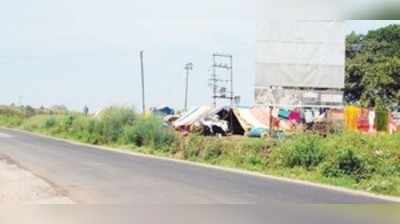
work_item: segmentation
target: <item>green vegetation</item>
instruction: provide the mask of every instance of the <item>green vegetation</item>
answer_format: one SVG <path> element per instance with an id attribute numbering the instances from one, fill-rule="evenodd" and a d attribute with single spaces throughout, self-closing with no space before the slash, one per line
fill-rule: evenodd
<path id="1" fill-rule="evenodd" d="M 400 103 L 400 25 L 389 25 L 389 26 L 372 31 L 365 35 L 353 33 L 348 36 L 346 42 L 346 82 L 345 97 L 348 102 L 353 103 L 359 103 L 364 106 L 375 106 L 377 100 L 381 100 L 386 107 L 398 106 Z"/>
<path id="2" fill-rule="evenodd" d="M 383 133 L 371 136 L 350 132 L 337 131 L 323 136 L 312 133 L 304 133 L 293 135 L 282 141 L 250 138 L 239 136 L 221 138 L 200 136 L 195 134 L 183 137 L 165 125 L 158 117 L 151 115 L 140 115 L 130 108 L 120 108 L 112 107 L 105 110 L 95 117 L 88 116 L 83 113 L 60 112 L 56 113 L 52 112 L 40 113 L 36 110 L 28 114 L 23 112 L 22 108 L 6 107 L 0 107 L 0 126 L 13 127 L 92 144 L 113 146 L 139 152 L 166 156 L 174 158 L 254 171 L 280 176 L 311 181 L 379 193 L 400 196 L 400 133 L 393 135 Z"/>

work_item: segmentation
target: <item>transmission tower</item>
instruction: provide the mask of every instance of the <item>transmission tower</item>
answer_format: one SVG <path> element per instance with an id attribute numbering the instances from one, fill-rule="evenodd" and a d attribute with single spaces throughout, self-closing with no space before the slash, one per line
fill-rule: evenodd
<path id="1" fill-rule="evenodd" d="M 240 98 L 239 96 L 235 96 L 234 92 L 233 79 L 233 56 L 226 54 L 219 54 L 215 53 L 213 56 L 212 72 L 211 77 L 209 80 L 212 91 L 213 105 L 216 106 L 218 99 L 226 100 L 230 100 L 231 107 L 235 103 L 233 102 L 239 103 Z"/>

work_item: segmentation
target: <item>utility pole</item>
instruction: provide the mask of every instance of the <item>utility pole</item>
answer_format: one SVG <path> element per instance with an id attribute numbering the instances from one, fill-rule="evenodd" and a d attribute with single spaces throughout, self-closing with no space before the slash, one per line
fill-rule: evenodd
<path id="1" fill-rule="evenodd" d="M 146 111 L 145 102 L 145 89 L 144 74 L 144 70 L 143 57 L 144 51 L 140 51 L 140 56 L 141 72 L 141 79 L 142 95 L 142 107 L 143 115 Z"/>
<path id="2" fill-rule="evenodd" d="M 186 74 L 186 78 L 185 95 L 185 101 L 184 108 L 186 112 L 188 109 L 188 96 L 189 80 L 189 74 L 190 70 L 193 70 L 193 63 L 187 63 L 185 66 Z"/>

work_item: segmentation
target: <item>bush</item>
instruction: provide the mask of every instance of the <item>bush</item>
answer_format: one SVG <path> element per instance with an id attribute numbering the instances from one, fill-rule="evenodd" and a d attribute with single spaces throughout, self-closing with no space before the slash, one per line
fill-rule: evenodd
<path id="1" fill-rule="evenodd" d="M 23 122 L 23 118 L 12 116 L 10 117 L 0 116 L 0 125 L 2 125 L 8 127 L 16 127 L 20 126 Z"/>
<path id="2" fill-rule="evenodd" d="M 331 177 L 349 176 L 353 178 L 358 182 L 364 179 L 367 179 L 375 175 L 389 176 L 396 175 L 400 175 L 400 139 L 397 135 L 381 134 L 374 136 L 370 136 L 352 132 L 347 132 L 341 134 L 329 136 L 325 142 L 324 147 L 328 153 L 326 161 L 321 167 L 321 171 L 324 176 Z"/>
<path id="3" fill-rule="evenodd" d="M 312 134 L 300 134 L 293 137 L 287 141 L 283 142 L 281 146 L 278 150 L 274 151 L 272 159 L 276 159 L 285 167 L 293 168 L 294 167 L 302 167 L 308 169 L 318 166 L 325 158 L 325 154 L 321 147 L 322 139 L 320 136 Z"/>
<path id="4" fill-rule="evenodd" d="M 69 129 L 72 125 L 74 121 L 74 119 L 75 117 L 71 115 L 68 115 L 64 117 L 63 121 L 63 125 L 65 130 L 69 130 Z"/>
<path id="5" fill-rule="evenodd" d="M 376 127 L 377 131 L 386 131 L 388 130 L 389 120 L 389 113 L 387 109 L 383 103 L 381 99 L 378 99 L 376 103 L 377 104 L 375 108 L 376 114 L 375 119 Z"/>
<path id="6" fill-rule="evenodd" d="M 124 134 L 124 130 L 125 128 L 133 125 L 137 117 L 136 113 L 133 109 L 122 107 L 110 107 L 101 112 L 99 118 L 99 122 L 95 126 L 95 131 L 103 137 L 106 143 L 110 143 L 117 142 Z"/>
<path id="7" fill-rule="evenodd" d="M 336 156 L 329 162 L 325 163 L 322 167 L 322 172 L 324 176 L 331 177 L 340 177 L 344 175 L 352 176 L 358 181 L 365 178 L 368 173 L 367 167 L 365 162 L 361 156 L 357 154 L 350 146 L 349 148 L 345 148 L 340 150 L 336 152 Z"/>
<path id="8" fill-rule="evenodd" d="M 24 113 L 19 110 L 15 108 L 7 107 L 0 107 L 0 125 L 3 125 L 9 127 L 15 127 L 20 126 L 23 122 L 25 118 L 25 117 Z"/>
<path id="9" fill-rule="evenodd" d="M 173 143 L 176 137 L 174 131 L 165 126 L 164 125 L 162 120 L 157 117 L 153 116 L 143 116 L 138 119 L 134 122 L 132 126 L 127 126 L 124 130 L 124 137 L 122 141 L 126 144 L 134 144 L 138 146 L 151 146 L 156 147 L 156 149 L 169 146 Z"/>
<path id="10" fill-rule="evenodd" d="M 49 122 L 51 123 L 52 121 L 56 122 L 54 117 L 50 117 L 43 115 L 37 115 L 30 118 L 24 120 L 24 121 L 21 125 L 23 129 L 30 131 L 38 130 L 47 128 L 45 126 L 48 120 L 53 120 Z"/>
<path id="11" fill-rule="evenodd" d="M 68 133 L 74 138 L 83 141 L 87 143 L 95 144 L 99 144 L 104 143 L 104 139 L 103 138 L 100 134 L 95 131 L 95 127 L 97 122 L 95 119 L 85 116 L 82 115 L 78 116 L 74 116 L 70 125 Z"/>
<path id="12" fill-rule="evenodd" d="M 50 116 L 46 121 L 43 127 L 43 128 L 48 129 L 54 127 L 56 125 L 56 121 L 54 117 L 52 116 Z"/>
<path id="13" fill-rule="evenodd" d="M 0 116 L 11 117 L 15 117 L 24 118 L 25 116 L 25 114 L 21 111 L 15 108 L 9 107 L 0 107 Z"/>
<path id="14" fill-rule="evenodd" d="M 201 147 L 204 143 L 204 139 L 202 136 L 198 135 L 190 135 L 189 137 L 181 139 L 182 142 L 180 146 L 182 148 L 181 149 L 177 151 L 183 151 L 183 155 L 185 159 L 190 159 L 194 160 L 199 157 L 201 151 Z"/>
<path id="15" fill-rule="evenodd" d="M 220 157 L 223 151 L 224 146 L 222 142 L 223 141 L 214 141 L 212 142 L 206 142 L 208 143 L 203 146 L 202 158 L 206 161 L 211 161 L 215 160 L 219 157 Z"/>

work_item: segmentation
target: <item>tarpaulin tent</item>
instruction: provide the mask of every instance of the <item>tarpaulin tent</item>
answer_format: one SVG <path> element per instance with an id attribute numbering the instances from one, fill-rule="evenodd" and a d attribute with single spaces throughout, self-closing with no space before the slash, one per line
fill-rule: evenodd
<path id="1" fill-rule="evenodd" d="M 235 116 L 239 122 L 241 126 L 245 131 L 246 132 L 250 131 L 253 128 L 268 128 L 267 125 L 266 125 L 258 120 L 252 113 L 250 108 L 234 108 L 233 111 Z"/>
<path id="2" fill-rule="evenodd" d="M 256 119 L 260 122 L 264 124 L 265 126 L 269 126 L 270 120 L 270 109 L 266 107 L 255 106 L 257 107 L 251 107 L 251 112 Z"/>
<path id="3" fill-rule="evenodd" d="M 186 113 L 179 118 L 179 119 L 172 123 L 175 128 L 177 128 L 185 126 L 190 126 L 198 122 L 202 119 L 206 118 L 214 108 L 212 106 L 206 105 L 194 109 Z"/>
<path id="4" fill-rule="evenodd" d="M 175 114 L 175 110 L 171 107 L 167 106 L 159 106 L 161 107 L 154 108 L 153 107 L 152 112 L 161 116 L 173 115 Z"/>

